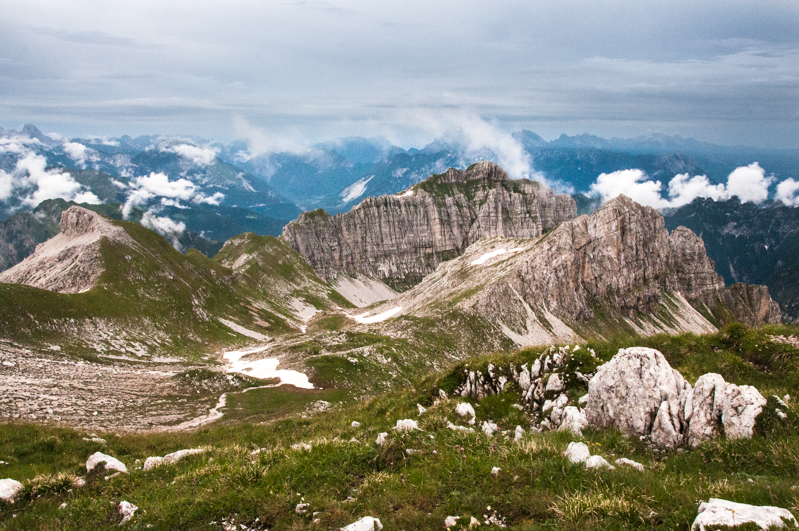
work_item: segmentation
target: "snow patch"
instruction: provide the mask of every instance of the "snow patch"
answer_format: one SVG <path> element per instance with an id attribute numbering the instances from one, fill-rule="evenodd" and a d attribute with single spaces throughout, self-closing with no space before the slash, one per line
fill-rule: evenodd
<path id="1" fill-rule="evenodd" d="M 367 178 L 365 177 L 360 179 L 343 190 L 340 194 L 344 203 L 349 202 L 362 196 L 366 190 L 368 182 L 374 178 L 374 175 Z"/>
<path id="2" fill-rule="evenodd" d="M 254 331 L 252 331 L 231 321 L 221 318 L 217 318 L 220 322 L 232 330 L 238 333 L 247 337 L 261 341 L 266 341 L 270 339 L 266 336 Z"/>
<path id="3" fill-rule="evenodd" d="M 266 350 L 270 347 L 265 346 L 250 350 L 230 351 L 223 355 L 230 365 L 226 372 L 236 372 L 260 379 L 280 378 L 280 385 L 288 384 L 299 388 L 312 389 L 315 387 L 309 381 L 308 376 L 298 371 L 290 370 L 278 370 L 277 367 L 280 361 L 276 358 L 266 358 L 255 360 L 242 360 L 243 357 Z"/>
<path id="4" fill-rule="evenodd" d="M 369 317 L 367 317 L 367 313 L 352 317 L 355 321 L 361 324 L 372 324 L 384 321 L 399 314 L 402 310 L 401 306 L 386 311 L 380 314 Z"/>
<path id="5" fill-rule="evenodd" d="M 523 250 L 523 248 L 515 248 L 508 250 L 504 248 L 501 248 L 484 254 L 476 260 L 472 261 L 470 265 L 483 265 L 489 260 L 497 256 L 504 254 L 511 254 L 519 252 Z"/>

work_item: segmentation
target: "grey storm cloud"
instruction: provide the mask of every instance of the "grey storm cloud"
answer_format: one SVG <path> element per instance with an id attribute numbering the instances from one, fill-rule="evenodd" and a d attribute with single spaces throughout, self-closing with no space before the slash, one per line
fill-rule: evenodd
<path id="1" fill-rule="evenodd" d="M 241 118 L 276 135 L 315 141 L 335 136 L 381 134 L 404 145 L 420 139 L 428 130 L 414 127 L 408 116 L 476 115 L 507 131 L 527 126 L 546 136 L 587 132 L 609 136 L 630 136 L 652 131 L 696 137 L 720 143 L 799 148 L 799 3 L 779 1 L 579 1 L 420 1 L 390 2 L 297 0 L 284 2 L 139 0 L 66 2 L 35 0 L 6 0 L 0 28 L 4 43 L 0 56 L 0 126 L 11 128 L 29 122 L 70 134 L 192 133 L 220 139 L 235 137 Z"/>

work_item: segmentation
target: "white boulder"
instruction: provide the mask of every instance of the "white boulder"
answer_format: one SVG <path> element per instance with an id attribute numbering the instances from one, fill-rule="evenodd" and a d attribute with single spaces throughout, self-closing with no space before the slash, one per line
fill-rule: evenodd
<path id="1" fill-rule="evenodd" d="M 455 410 L 458 415 L 462 417 L 469 417 L 469 423 L 474 425 L 476 414 L 472 404 L 464 402 L 457 405 Z"/>
<path id="2" fill-rule="evenodd" d="M 569 458 L 572 463 L 584 463 L 590 456 L 590 452 L 586 444 L 581 442 L 570 442 L 563 455 Z"/>
<path id="3" fill-rule="evenodd" d="M 621 350 L 607 363 L 599 367 L 596 373 L 589 383 L 589 398 L 584 411 L 589 425 L 603 428 L 616 426 L 625 435 L 638 437 L 650 435 L 655 420 L 663 402 L 674 402 L 679 410 L 680 396 L 691 387 L 678 372 L 671 368 L 663 355 L 656 350 L 642 347 L 635 347 Z"/>
<path id="4" fill-rule="evenodd" d="M 641 472 L 645 472 L 645 467 L 641 464 L 632 460 L 625 458 L 620 458 L 615 461 L 615 465 L 632 467 Z"/>
<path id="5" fill-rule="evenodd" d="M 601 456 L 597 455 L 593 455 L 584 461 L 585 466 L 587 469 L 600 468 L 607 468 L 612 470 L 616 468 L 609 463 Z"/>
<path id="6" fill-rule="evenodd" d="M 395 428 L 398 432 L 404 432 L 413 431 L 419 429 L 417 420 L 407 419 L 398 420 Z"/>
<path id="7" fill-rule="evenodd" d="M 117 509 L 120 516 L 122 516 L 122 519 L 119 524 L 120 526 L 124 524 L 130 520 L 134 515 L 138 508 L 138 507 L 129 502 L 125 501 L 121 501 L 118 505 Z"/>
<path id="8" fill-rule="evenodd" d="M 588 425 L 584 412 L 584 411 L 574 406 L 566 406 L 561 417 L 561 423 L 557 431 L 570 431 L 577 436 L 581 436 L 582 434 L 581 430 Z"/>
<path id="9" fill-rule="evenodd" d="M 379 519 L 367 516 L 340 529 L 340 531 L 382 531 L 383 526 Z"/>
<path id="10" fill-rule="evenodd" d="M 781 528 L 786 526 L 783 519 L 796 525 L 796 519 L 788 510 L 771 506 L 755 506 L 714 498 L 710 498 L 708 502 L 704 502 L 699 506 L 698 514 L 691 527 L 691 531 L 704 531 L 707 526 L 736 526 L 746 523 L 753 523 L 766 530 L 773 526 Z"/>
<path id="11" fill-rule="evenodd" d="M 150 470 L 158 466 L 165 465 L 171 465 L 176 463 L 185 457 L 191 455 L 200 454 L 205 452 L 205 449 L 186 449 L 174 452 L 161 457 L 156 456 L 147 458 L 143 466 L 143 470 L 146 471 Z"/>
<path id="12" fill-rule="evenodd" d="M 24 489 L 22 483 L 13 479 L 8 478 L 0 480 L 0 501 L 7 503 L 13 503 L 16 498 Z"/>
<path id="13" fill-rule="evenodd" d="M 494 433 L 498 428 L 498 426 L 495 422 L 487 421 L 482 423 L 481 429 L 488 437 L 492 437 Z"/>
<path id="14" fill-rule="evenodd" d="M 106 470 L 114 470 L 118 472 L 127 474 L 128 472 L 127 467 L 120 461 L 113 457 L 100 452 L 96 452 L 90 456 L 86 463 L 86 468 L 87 472 L 91 472 L 96 467 L 101 464 L 104 464 Z"/>
<path id="15" fill-rule="evenodd" d="M 558 373 L 554 373 L 550 375 L 547 381 L 545 391 L 550 392 L 558 392 L 562 391 L 565 387 L 563 381 Z"/>

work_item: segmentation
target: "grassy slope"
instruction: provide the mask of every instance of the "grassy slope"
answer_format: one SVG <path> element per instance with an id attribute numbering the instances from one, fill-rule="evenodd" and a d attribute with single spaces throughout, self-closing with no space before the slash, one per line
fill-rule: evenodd
<path id="1" fill-rule="evenodd" d="M 0 507 L 0 529 L 116 529 L 113 507 L 123 498 L 141 507 L 128 529 L 221 529 L 212 522 L 263 523 L 270 529 L 336 529 L 367 514 L 381 518 L 386 530 L 441 529 L 447 515 L 475 516 L 480 519 L 496 510 L 512 529 L 686 529 L 695 516 L 699 501 L 714 496 L 757 505 L 776 505 L 799 513 L 799 493 L 794 487 L 799 469 L 799 407 L 791 404 L 784 424 L 764 412 L 753 440 L 708 442 L 693 451 L 660 454 L 614 432 L 584 431 L 592 452 L 613 460 L 621 455 L 645 464 L 646 473 L 620 468 L 614 471 L 592 471 L 570 463 L 561 454 L 573 437 L 564 433 L 528 434 L 520 444 L 503 437 L 449 431 L 445 419 L 456 421 L 453 401 L 433 406 L 438 387 L 454 387 L 462 376 L 462 367 L 431 376 L 410 387 L 365 402 L 341 403 L 330 412 L 299 419 L 295 414 L 323 396 L 324 391 L 298 391 L 290 401 L 278 388 L 239 394 L 230 408 L 246 421 L 231 419 L 191 434 L 106 434 L 106 447 L 81 440 L 84 435 L 68 429 L 22 424 L 0 425 L 0 458 L 11 463 L 2 469 L 2 476 L 26 480 L 26 494 L 16 505 Z M 690 335 L 593 343 L 598 355 L 607 360 L 619 347 L 640 344 L 657 347 L 690 380 L 708 371 L 720 372 L 728 381 L 756 384 L 764 395 L 798 394 L 799 350 L 768 341 L 769 333 L 796 334 L 799 329 L 783 327 L 752 331 L 734 325 L 715 335 L 700 337 Z M 84 460 L 97 449 L 121 458 L 132 472 L 109 480 L 90 478 L 86 488 L 70 488 L 67 475 L 84 475 Z M 478 420 L 493 419 L 504 430 L 527 424 L 526 414 L 510 407 L 516 395 L 511 392 L 486 399 L 476 407 Z M 209 447 L 209 453 L 149 472 L 135 471 L 134 460 L 195 446 Z M 417 418 L 417 401 L 430 408 L 420 419 L 421 431 L 400 435 L 390 429 L 398 419 Z M 532 357 L 538 350 L 531 349 L 511 354 L 496 354 L 489 359 L 499 365 Z M 319 513 L 320 524 L 311 523 L 311 515 L 296 515 L 295 505 L 304 501 Z M 373 443 L 378 432 L 389 431 L 389 444 L 381 449 Z M 311 443 L 311 451 L 291 449 L 298 442 Z M 295 418 L 272 420 L 278 415 L 293 412 Z M 423 450 L 421 454 L 404 455 L 405 448 Z M 491 478 L 491 467 L 502 468 L 498 478 Z M 486 364 L 488 357 L 470 361 L 473 365 Z M 359 428 L 350 427 L 353 420 L 362 422 Z M 267 449 L 251 456 L 254 448 Z"/>
<path id="2" fill-rule="evenodd" d="M 165 350 L 185 352 L 207 351 L 219 343 L 236 343 L 236 336 L 214 319 L 205 319 L 193 306 L 200 307 L 205 314 L 230 319 L 248 328 L 264 332 L 273 328 L 284 328 L 285 324 L 282 319 L 264 310 L 250 308 L 243 305 L 246 286 L 233 285 L 232 272 L 196 251 L 184 255 L 175 250 L 164 238 L 150 230 L 131 222 L 113 221 L 123 227 L 141 247 L 137 249 L 103 239 L 101 247 L 105 268 L 96 287 L 81 294 L 59 294 L 22 285 L 0 284 L 0 332 L 6 337 L 28 344 L 63 340 L 63 320 L 72 319 L 78 322 L 94 319 L 110 320 L 120 327 L 152 329 L 168 338 Z M 73 346 L 80 351 L 79 338 Z"/>

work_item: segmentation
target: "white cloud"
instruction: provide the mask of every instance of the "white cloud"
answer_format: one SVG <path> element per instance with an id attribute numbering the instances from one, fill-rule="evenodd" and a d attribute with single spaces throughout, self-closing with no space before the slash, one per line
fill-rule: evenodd
<path id="1" fill-rule="evenodd" d="M 668 202 L 661 197 L 662 182 L 658 181 L 649 181 L 645 172 L 639 169 L 629 169 L 614 172 L 607 174 L 603 173 L 598 176 L 597 180 L 590 188 L 590 194 L 602 196 L 603 203 L 622 194 L 629 197 L 638 203 L 656 208 L 664 208 L 668 206 Z"/>
<path id="2" fill-rule="evenodd" d="M 779 184 L 777 188 L 776 198 L 787 206 L 795 207 L 799 206 L 799 181 L 789 178 Z"/>
<path id="3" fill-rule="evenodd" d="M 156 196 L 175 198 L 186 200 L 191 199 L 195 194 L 197 186 L 187 179 L 179 179 L 171 182 L 166 174 L 153 172 L 148 176 L 137 177 L 133 179 L 131 184 L 136 187 L 147 191 Z"/>
<path id="4" fill-rule="evenodd" d="M 219 206 L 224 199 L 225 195 L 220 192 L 216 192 L 210 197 L 203 194 L 199 193 L 192 198 L 192 202 L 196 204 L 208 204 L 216 206 Z"/>
<path id="5" fill-rule="evenodd" d="M 44 200 L 60 198 L 65 200 L 96 204 L 101 202 L 97 196 L 91 192 L 87 191 L 71 177 L 70 173 L 57 170 L 46 170 L 46 158 L 31 152 L 17 162 L 15 173 L 17 180 L 16 186 L 22 188 L 31 187 L 35 189 L 27 196 L 22 199 L 22 203 L 33 208 Z"/>
<path id="6" fill-rule="evenodd" d="M 148 210 L 143 215 L 141 222 L 142 225 L 155 231 L 167 238 L 171 238 L 173 247 L 179 250 L 183 250 L 178 240 L 179 236 L 186 230 L 186 226 L 184 222 L 176 222 L 170 218 L 165 216 L 156 216 L 152 210 Z"/>
<path id="7" fill-rule="evenodd" d="M 706 175 L 691 177 L 686 173 L 677 175 L 669 182 L 668 189 L 668 194 L 671 199 L 669 207 L 679 207 L 688 204 L 698 197 L 702 197 L 711 198 L 715 200 L 724 200 L 729 198 L 728 192 L 723 184 L 712 185 Z"/>
<path id="8" fill-rule="evenodd" d="M 161 149 L 162 151 L 173 152 L 191 161 L 196 165 L 201 166 L 206 166 L 210 164 L 215 160 L 218 150 L 209 148 L 203 148 L 187 144 L 178 144 Z"/>
<path id="9" fill-rule="evenodd" d="M 686 174 L 678 174 L 668 184 L 667 197 L 663 197 L 661 181 L 649 181 L 646 173 L 639 169 L 628 169 L 600 175 L 595 183 L 591 185 L 589 194 L 596 196 L 600 196 L 604 202 L 623 194 L 641 204 L 658 209 L 679 207 L 688 204 L 698 197 L 720 200 L 727 200 L 736 195 L 742 202 L 760 203 L 768 199 L 768 188 L 775 178 L 765 176 L 765 171 L 755 162 L 748 166 L 739 167 L 729 174 L 727 184 L 712 185 L 706 175 L 690 177 Z M 785 194 L 789 194 L 789 187 L 785 186 Z"/>
<path id="10" fill-rule="evenodd" d="M 0 137 L 0 153 L 24 154 L 30 151 L 28 147 L 29 144 L 42 144 L 38 139 L 18 136 L 14 136 L 12 137 Z"/>
<path id="11" fill-rule="evenodd" d="M 11 197 L 14 185 L 14 180 L 13 175 L 8 173 L 3 170 L 0 170 L 0 201 L 6 201 Z"/>
<path id="12" fill-rule="evenodd" d="M 124 183 L 115 179 L 111 179 L 111 183 L 115 186 L 121 189 L 126 189 L 127 187 L 128 186 Z"/>
<path id="13" fill-rule="evenodd" d="M 765 177 L 765 170 L 761 168 L 757 162 L 755 162 L 748 166 L 736 168 L 728 177 L 727 190 L 730 196 L 738 196 L 742 202 L 752 202 L 759 203 L 768 199 L 768 187 L 774 181 L 774 177 Z"/>
<path id="14" fill-rule="evenodd" d="M 77 163 L 84 164 L 88 161 L 96 161 L 97 159 L 96 155 L 93 150 L 84 145 L 79 143 L 66 141 L 63 145 L 64 152 Z"/>
<path id="15" fill-rule="evenodd" d="M 178 200 L 162 197 L 160 202 L 162 206 L 168 206 L 175 207 L 181 209 L 186 209 L 190 207 L 184 205 Z"/>
<path id="16" fill-rule="evenodd" d="M 298 154 L 307 152 L 309 148 L 301 142 L 293 138 L 291 134 L 271 134 L 263 129 L 253 125 L 243 117 L 239 116 L 234 116 L 233 123 L 237 135 L 247 141 L 248 149 L 249 153 L 240 152 L 237 156 L 246 161 L 250 158 L 269 153 L 286 152 Z"/>
<path id="17" fill-rule="evenodd" d="M 190 201 L 196 204 L 204 203 L 218 206 L 225 197 L 223 193 L 218 192 L 209 197 L 199 191 L 197 185 L 186 179 L 181 178 L 171 182 L 166 174 L 153 172 L 148 176 L 142 176 L 132 179 L 130 183 L 131 191 L 123 207 L 123 217 L 127 220 L 133 207 L 143 205 L 159 196 L 163 205 L 183 208 L 178 201 Z"/>

